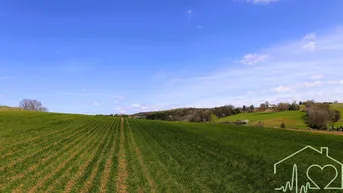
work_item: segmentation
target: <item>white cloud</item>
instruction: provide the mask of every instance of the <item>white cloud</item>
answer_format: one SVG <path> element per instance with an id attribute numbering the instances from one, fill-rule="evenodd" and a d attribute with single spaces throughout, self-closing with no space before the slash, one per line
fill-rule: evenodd
<path id="1" fill-rule="evenodd" d="M 94 102 L 93 105 L 95 106 L 99 106 L 99 103 L 98 102 Z"/>
<path id="2" fill-rule="evenodd" d="M 113 95 L 110 97 L 120 100 L 124 100 L 127 98 L 125 96 L 121 95 Z"/>
<path id="3" fill-rule="evenodd" d="M 245 1 L 249 3 L 260 4 L 267 4 L 279 1 L 280 0 L 247 0 Z"/>
<path id="4" fill-rule="evenodd" d="M 305 35 L 303 39 L 306 40 L 311 40 L 311 41 L 315 40 L 317 36 L 316 37 L 316 33 L 309 33 Z"/>
<path id="5" fill-rule="evenodd" d="M 316 33 L 309 33 L 305 35 L 303 39 L 304 41 L 304 43 L 302 47 L 304 50 L 313 51 L 317 50 L 316 49 L 316 41 L 317 37 Z"/>
<path id="6" fill-rule="evenodd" d="M 292 91 L 292 88 L 285 86 L 279 86 L 272 89 L 272 91 L 276 92 L 280 92 L 280 93 L 284 92 L 288 92 Z"/>
<path id="7" fill-rule="evenodd" d="M 141 107 L 141 105 L 137 103 L 133 104 L 132 103 L 132 107 L 139 108 Z"/>
<path id="8" fill-rule="evenodd" d="M 246 54 L 240 62 L 241 64 L 248 65 L 253 65 L 257 63 L 261 62 L 267 59 L 268 57 L 268 55 L 252 54 Z"/>
<path id="9" fill-rule="evenodd" d="M 116 107 L 118 108 L 115 108 L 116 113 L 120 113 L 124 114 L 128 112 L 126 108 L 120 107 Z"/>
<path id="10" fill-rule="evenodd" d="M 322 79 L 324 77 L 321 75 L 313 75 L 315 76 L 311 76 L 310 79 L 316 80 L 317 79 Z"/>
<path id="11" fill-rule="evenodd" d="M 132 104 L 131 106 L 137 109 L 144 110 L 149 110 L 153 109 L 153 107 L 148 105 L 142 105 L 138 103 L 134 103 L 136 104 Z"/>
<path id="12" fill-rule="evenodd" d="M 323 84 L 322 81 L 316 81 L 312 82 L 304 82 L 302 86 L 305 87 L 309 88 L 310 87 L 317 87 L 322 85 Z"/>
<path id="13" fill-rule="evenodd" d="M 303 49 L 310 51 L 315 51 L 316 47 L 316 42 L 312 41 L 312 42 L 307 43 L 303 45 Z"/>
<path id="14" fill-rule="evenodd" d="M 150 106 L 141 106 L 140 109 L 145 110 L 152 109 L 152 107 Z"/>
<path id="15" fill-rule="evenodd" d="M 193 11 L 194 10 L 191 9 L 187 10 L 187 12 L 189 23 L 192 19 L 193 13 Z"/>
<path id="16" fill-rule="evenodd" d="M 328 81 L 327 83 L 331 85 L 338 85 L 342 84 L 343 86 L 343 80 L 339 80 L 335 81 Z"/>
<path id="17" fill-rule="evenodd" d="M 114 101 L 115 104 L 118 104 L 120 102 L 118 101 Z"/>

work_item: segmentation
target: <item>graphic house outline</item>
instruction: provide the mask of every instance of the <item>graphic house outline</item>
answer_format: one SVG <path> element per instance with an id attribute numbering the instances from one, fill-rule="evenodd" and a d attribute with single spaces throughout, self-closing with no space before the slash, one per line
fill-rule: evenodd
<path id="1" fill-rule="evenodd" d="M 292 182 L 287 182 L 286 185 L 279 188 L 275 188 L 275 190 L 286 192 L 288 189 L 291 190 L 296 187 L 296 192 L 298 192 L 298 188 L 299 188 L 301 193 L 302 191 L 307 192 L 308 189 L 317 190 L 321 189 L 311 178 L 309 175 L 309 170 L 313 167 L 317 167 L 321 169 L 323 172 L 323 169 L 327 167 L 331 167 L 336 171 L 336 175 L 334 179 L 330 181 L 330 183 L 326 185 L 327 186 L 322 189 L 327 190 L 343 190 L 343 163 L 342 163 L 330 156 L 328 150 L 330 149 L 327 147 L 321 147 L 320 150 L 316 149 L 311 146 L 306 146 L 276 163 L 274 165 L 274 175 L 278 174 L 277 173 L 277 165 L 281 164 L 283 162 L 304 151 L 309 149 L 321 155 L 335 163 L 335 164 L 340 166 L 338 168 L 331 164 L 327 164 L 323 166 L 321 166 L 317 164 L 313 164 L 309 166 L 306 172 L 307 177 L 309 181 L 304 186 L 298 187 L 297 176 L 297 166 L 295 163 L 293 167 Z M 330 185 L 338 179 L 340 179 L 340 187 L 330 187 Z M 293 178 L 297 178 L 295 183 Z M 311 181 L 314 186 L 313 187 L 310 183 Z"/>

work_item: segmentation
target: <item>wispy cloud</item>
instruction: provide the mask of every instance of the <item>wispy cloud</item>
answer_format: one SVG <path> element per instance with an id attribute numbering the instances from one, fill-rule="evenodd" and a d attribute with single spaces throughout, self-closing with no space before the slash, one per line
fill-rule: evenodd
<path id="1" fill-rule="evenodd" d="M 280 0 L 245 0 L 246 2 L 256 4 L 268 4 L 273 3 L 278 1 Z"/>
<path id="2" fill-rule="evenodd" d="M 99 106 L 99 103 L 97 102 L 93 102 L 94 107 L 95 106 Z"/>
<path id="3" fill-rule="evenodd" d="M 138 103 L 134 103 L 133 105 L 132 103 L 132 107 L 137 108 L 135 109 L 146 110 L 151 110 L 154 108 L 152 106 L 144 105 L 142 105 Z"/>
<path id="4" fill-rule="evenodd" d="M 116 112 L 117 113 L 123 113 L 123 114 L 128 112 L 129 111 L 125 108 L 121 107 L 118 107 L 114 109 Z"/>
<path id="5" fill-rule="evenodd" d="M 315 81 L 313 82 L 307 82 L 303 83 L 303 86 L 308 88 L 313 87 L 322 86 L 323 82 L 321 81 Z"/>
<path id="6" fill-rule="evenodd" d="M 327 83 L 331 85 L 343 85 L 343 80 L 338 80 L 334 81 L 328 81 Z"/>
<path id="7" fill-rule="evenodd" d="M 304 40 L 311 40 L 311 41 L 316 39 L 316 33 L 312 32 L 314 33 L 308 33 L 304 36 Z"/>
<path id="8" fill-rule="evenodd" d="M 310 79 L 317 80 L 318 79 L 322 79 L 324 77 L 321 75 L 313 75 L 315 76 L 311 76 Z"/>
<path id="9" fill-rule="evenodd" d="M 132 107 L 139 108 L 141 105 L 137 103 L 133 104 L 132 103 Z"/>
<path id="10" fill-rule="evenodd" d="M 313 40 L 313 42 L 309 42 L 303 45 L 303 49 L 310 51 L 314 51 L 316 48 L 316 44 Z"/>
<path id="11" fill-rule="evenodd" d="M 124 100 L 127 98 L 125 96 L 116 94 L 117 95 L 112 95 L 111 97 L 116 99 L 119 100 Z"/>
<path id="12" fill-rule="evenodd" d="M 292 91 L 292 88 L 291 87 L 283 86 L 279 86 L 272 89 L 272 91 L 283 93 L 281 92 L 288 92 Z"/>
<path id="13" fill-rule="evenodd" d="M 189 23 L 192 19 L 193 15 L 193 10 L 192 9 L 188 9 L 187 12 Z"/>
<path id="14" fill-rule="evenodd" d="M 303 36 L 299 35 L 299 39 L 288 43 L 262 49 L 263 54 L 246 54 L 240 62 L 246 65 L 237 65 L 233 60 L 227 68 L 219 69 L 201 76 L 183 77 L 168 80 L 160 91 L 151 98 L 152 101 L 158 101 L 169 106 L 176 103 L 178 107 L 188 106 L 199 107 L 209 107 L 228 104 L 240 105 L 245 104 L 257 104 L 262 101 L 279 102 L 285 100 L 304 100 L 308 99 L 323 100 L 339 100 L 343 94 L 343 82 L 341 76 L 343 68 L 343 28 L 337 28 L 326 33 L 314 34 Z M 309 41 L 314 41 L 314 38 L 316 43 L 314 52 L 303 49 L 303 44 Z M 152 102 L 150 106 L 156 106 Z"/>
<path id="15" fill-rule="evenodd" d="M 268 55 L 262 54 L 247 54 L 242 58 L 244 59 L 240 60 L 240 63 L 246 65 L 253 65 L 257 63 L 261 62 L 267 59 L 268 57 Z"/>
<path id="16" fill-rule="evenodd" d="M 305 35 L 303 39 L 304 41 L 303 49 L 310 51 L 315 51 L 316 47 L 316 40 L 317 36 L 316 33 L 309 33 Z"/>

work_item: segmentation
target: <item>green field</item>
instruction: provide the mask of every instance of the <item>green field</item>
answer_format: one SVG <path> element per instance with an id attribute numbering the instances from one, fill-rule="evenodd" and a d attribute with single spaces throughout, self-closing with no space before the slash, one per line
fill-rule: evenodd
<path id="1" fill-rule="evenodd" d="M 336 126 L 343 126 L 343 104 L 339 103 L 341 104 L 332 104 L 331 107 L 332 109 L 339 110 L 341 113 L 342 118 L 336 123 L 333 124 Z"/>
<path id="2" fill-rule="evenodd" d="M 16 107 L 2 106 L 0 104 L 0 111 L 24 111 L 24 109 Z"/>
<path id="3" fill-rule="evenodd" d="M 274 188 L 283 186 L 286 182 L 280 179 L 288 179 L 292 172 L 292 166 L 289 162 L 285 165 L 291 169 L 277 177 L 273 173 L 273 164 L 296 151 L 308 145 L 318 148 L 328 146 L 330 155 L 343 162 L 343 136 L 328 135 L 254 127 L 246 127 L 222 124 L 203 124 L 124 119 L 110 117 L 74 115 L 46 113 L 16 112 L 0 112 L 0 192 L 220 192 L 262 192 L 275 192 Z M 309 154 L 298 159 L 300 166 L 308 162 L 322 163 L 322 158 L 316 154 Z M 325 177 L 330 177 L 330 174 L 315 173 L 311 177 L 321 180 Z"/>
<path id="4" fill-rule="evenodd" d="M 305 122 L 304 117 L 307 113 L 300 111 L 284 111 L 282 112 L 262 112 L 246 113 L 242 113 L 222 118 L 215 121 L 217 123 L 234 122 L 238 120 L 249 120 L 249 124 L 247 125 L 256 125 L 260 122 L 264 123 L 264 126 L 272 128 L 276 127 L 280 128 L 280 126 L 283 122 L 286 126 L 286 128 L 299 129 L 303 129 L 308 128 L 308 127 Z M 343 104 L 332 104 L 331 107 L 332 109 L 339 110 L 343 117 Z M 330 125 L 339 126 L 343 126 L 343 119 L 341 118 L 338 122 L 334 123 L 330 123 Z"/>
<path id="5" fill-rule="evenodd" d="M 254 125 L 259 123 L 260 121 L 264 123 L 264 126 L 269 127 L 279 127 L 283 123 L 281 122 L 285 123 L 286 127 L 289 128 L 307 128 L 307 126 L 304 120 L 305 112 L 297 111 L 284 111 L 282 112 L 262 112 L 246 113 L 242 113 L 235 115 L 226 117 L 219 119 L 216 121 L 217 123 L 230 122 L 234 122 L 238 120 L 249 120 L 249 125 Z"/>

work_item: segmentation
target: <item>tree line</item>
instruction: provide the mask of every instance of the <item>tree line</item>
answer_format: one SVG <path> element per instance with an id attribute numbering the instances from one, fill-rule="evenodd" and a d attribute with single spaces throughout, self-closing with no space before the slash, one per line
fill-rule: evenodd
<path id="1" fill-rule="evenodd" d="M 213 122 L 214 119 L 216 119 L 241 113 L 262 112 L 270 112 L 293 111 L 299 111 L 302 105 L 302 111 L 306 112 L 305 120 L 309 127 L 319 129 L 328 129 L 328 123 L 333 123 L 338 121 L 342 117 L 339 111 L 330 109 L 330 104 L 336 103 L 338 102 L 331 102 L 317 103 L 313 100 L 309 100 L 304 102 L 301 101 L 297 103 L 296 101 L 291 103 L 285 102 L 281 102 L 277 104 L 271 104 L 267 101 L 263 103 L 258 107 L 256 107 L 253 105 L 244 105 L 241 107 L 236 107 L 232 105 L 227 105 L 218 107 L 210 108 L 184 108 L 161 111 L 140 113 L 136 114 L 150 120 L 157 120 L 178 121 L 201 122 Z M 285 127 L 285 125 L 281 123 L 281 127 Z"/>

